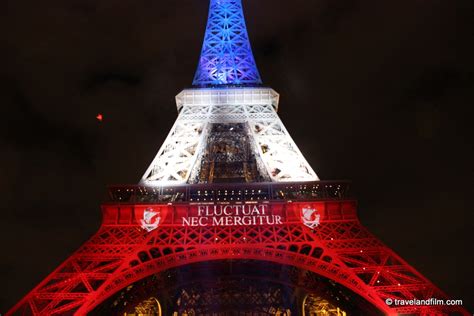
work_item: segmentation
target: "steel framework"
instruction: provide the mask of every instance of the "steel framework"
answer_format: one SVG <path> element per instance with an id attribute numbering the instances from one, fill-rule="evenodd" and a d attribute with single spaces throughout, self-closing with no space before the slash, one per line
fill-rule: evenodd
<path id="1" fill-rule="evenodd" d="M 396 306 L 386 304 L 385 299 L 447 299 L 446 295 L 364 228 L 357 218 L 356 203 L 350 195 L 348 183 L 321 182 L 301 153 L 277 115 L 279 96 L 273 89 L 256 86 L 261 82 L 250 47 L 240 0 L 211 0 L 209 16 L 201 57 L 194 81 L 195 88 L 182 91 L 176 98 L 179 116 L 158 153 L 142 178 L 140 186 L 118 186 L 110 188 L 110 200 L 102 205 L 103 221 L 98 232 L 10 310 L 7 314 L 48 315 L 85 315 L 122 289 L 148 276 L 194 263 L 218 260 L 257 260 L 290 266 L 322 276 L 349 289 L 386 314 L 445 315 L 455 312 L 468 316 L 468 312 L 457 306 Z M 203 158 L 207 138 L 213 124 L 221 128 L 227 124 L 238 124 L 241 133 L 248 131 L 246 148 L 253 148 L 252 157 L 258 157 L 261 178 L 270 182 L 228 184 L 209 184 L 195 176 Z M 240 215 L 214 218 L 216 225 L 208 225 L 197 217 L 209 207 L 225 209 L 230 207 L 243 213 L 245 209 L 261 212 L 273 221 L 245 223 L 243 219 L 233 220 Z"/>
<path id="2" fill-rule="evenodd" d="M 266 261 L 254 260 L 216 260 L 216 261 L 196 263 L 171 269 L 159 274 L 155 274 L 139 281 L 114 295 L 94 310 L 94 314 L 108 314 L 119 315 L 130 314 L 136 306 L 148 300 L 152 292 L 163 307 L 164 315 L 170 315 L 175 312 L 179 315 L 183 314 L 208 316 L 241 315 L 251 316 L 260 315 L 286 316 L 295 315 L 311 316 L 320 315 L 335 315 L 334 313 L 322 314 L 323 310 L 333 306 L 342 311 L 356 309 L 363 312 L 364 316 L 375 316 L 381 314 L 372 305 L 353 293 L 317 274 L 291 266 Z M 319 300 L 321 305 L 316 304 Z"/>
<path id="3" fill-rule="evenodd" d="M 240 260 L 249 259 L 267 261 L 297 267 L 331 279 L 356 293 L 388 315 L 446 315 L 455 312 L 465 315 L 470 315 L 460 307 L 450 306 L 416 306 L 402 307 L 388 306 L 385 302 L 386 298 L 411 299 L 448 298 L 443 293 L 395 253 L 383 244 L 360 224 L 356 212 L 356 202 L 344 195 L 338 198 L 321 198 L 304 195 L 294 196 L 293 200 L 267 200 L 257 195 L 244 197 L 239 203 L 255 203 L 254 197 L 263 203 L 267 203 L 272 212 L 280 214 L 284 219 L 280 225 L 224 226 L 183 226 L 181 218 L 196 208 L 196 203 L 179 199 L 166 203 L 160 202 L 158 194 L 148 204 L 139 204 L 114 200 L 102 205 L 103 222 L 98 232 L 12 309 L 7 315 L 15 313 L 38 315 L 72 314 L 85 315 L 115 293 L 133 283 L 146 277 L 172 268 L 205 261 L 228 259 Z M 139 210 L 150 206 L 156 209 L 167 209 L 167 215 L 160 227 L 149 233 L 142 229 L 135 216 Z M 321 209 L 321 221 L 317 229 L 310 229 L 301 222 L 299 210 L 309 205 Z M 334 196 L 336 183 L 314 182 L 313 187 L 326 187 Z M 299 187 L 304 191 L 310 184 L 289 184 L 287 188 Z M 128 191 L 141 191 L 141 187 L 129 187 Z M 228 192 L 237 188 L 229 187 Z M 120 190 L 127 192 L 126 187 Z"/>
<path id="4" fill-rule="evenodd" d="M 193 85 L 198 86 L 236 84 L 234 85 L 249 84 L 261 84 L 262 82 L 253 56 L 245 23 L 242 7 L 241 0 L 211 0 L 207 25 L 203 44 L 197 70 L 194 78 Z"/>
<path id="5" fill-rule="evenodd" d="M 317 176 L 300 151 L 284 126 L 277 113 L 279 96 L 273 89 L 267 88 L 247 88 L 201 89 L 186 89 L 176 96 L 177 107 L 180 113 L 168 136 L 154 159 L 142 178 L 142 183 L 149 185 L 178 184 L 194 182 L 190 177 L 194 168 L 199 168 L 211 123 L 243 123 L 248 125 L 251 132 L 252 143 L 256 145 L 254 149 L 255 155 L 260 158 L 263 162 L 266 173 L 264 177 L 276 182 L 307 181 L 319 180 Z"/>

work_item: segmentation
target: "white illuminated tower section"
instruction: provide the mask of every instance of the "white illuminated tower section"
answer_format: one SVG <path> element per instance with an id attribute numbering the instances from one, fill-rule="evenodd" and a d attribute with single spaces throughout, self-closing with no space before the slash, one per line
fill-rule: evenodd
<path id="1" fill-rule="evenodd" d="M 211 0 L 207 27 L 198 66 L 191 89 L 185 89 L 175 97 L 179 115 L 163 145 L 142 178 L 141 183 L 147 185 L 230 182 L 285 182 L 314 181 L 319 179 L 307 162 L 277 115 L 279 96 L 273 89 L 261 86 L 262 82 L 252 53 L 240 0 Z"/>
<path id="2" fill-rule="evenodd" d="M 299 150 L 277 115 L 279 96 L 274 90 L 262 86 L 247 34 L 240 0 L 211 0 L 205 39 L 192 88 L 183 90 L 176 98 L 179 115 L 168 136 L 138 185 L 115 185 L 109 187 L 107 200 L 101 205 L 102 224 L 97 232 L 13 307 L 5 315 L 130 315 L 195 315 L 212 316 L 239 315 L 347 315 L 411 315 L 471 315 L 460 306 L 424 305 L 397 305 L 395 301 L 429 300 L 435 298 L 447 300 L 447 296 L 364 227 L 357 217 L 357 204 L 346 181 L 320 181 Z"/>

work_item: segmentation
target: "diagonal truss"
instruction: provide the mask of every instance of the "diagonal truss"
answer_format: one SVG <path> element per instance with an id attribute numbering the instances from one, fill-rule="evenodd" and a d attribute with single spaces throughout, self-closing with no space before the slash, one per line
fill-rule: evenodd
<path id="1" fill-rule="evenodd" d="M 280 225 L 205 227 L 184 227 L 173 221 L 174 216 L 170 216 L 160 228 L 150 233 L 141 230 L 133 215 L 136 205 L 126 204 L 103 204 L 104 221 L 99 231 L 74 254 L 12 309 L 7 315 L 18 312 L 28 315 L 52 315 L 67 314 L 86 315 L 108 298 L 126 287 L 150 275 L 188 264 L 212 260 L 241 259 L 263 260 L 293 266 L 310 271 L 337 282 L 360 295 L 387 315 L 450 315 L 455 312 L 466 316 L 468 312 L 457 306 L 389 306 L 384 302 L 386 298 L 412 299 L 447 298 L 442 292 L 362 226 L 357 218 L 354 200 L 325 200 L 327 215 L 315 231 L 305 227 L 293 213 L 309 202 L 299 203 L 272 204 L 272 208 L 283 210 L 286 220 Z M 152 206 L 168 207 L 168 214 L 179 214 L 189 208 L 186 204 Z"/>
<path id="2" fill-rule="evenodd" d="M 317 176 L 303 156 L 276 113 L 279 97 L 275 91 L 269 88 L 228 88 L 224 89 L 191 89 L 182 91 L 176 98 L 180 113 L 177 120 L 155 158 L 143 176 L 142 183 L 152 185 L 195 182 L 191 177 L 193 169 L 200 166 L 200 159 L 205 149 L 205 141 L 212 123 L 244 123 L 248 125 L 254 148 L 255 155 L 261 158 L 267 174 L 263 176 L 275 182 L 294 181 L 311 181 L 318 180 Z"/>
<path id="3" fill-rule="evenodd" d="M 209 13 L 204 40 L 197 70 L 194 78 L 193 85 L 199 86 L 229 84 L 261 84 L 261 80 L 252 52 L 245 23 L 242 7 L 241 0 L 211 0 L 210 3 Z"/>
<path id="4" fill-rule="evenodd" d="M 211 0 L 205 38 L 193 85 L 214 87 L 183 90 L 176 98 L 179 115 L 163 145 L 142 178 L 142 186 L 118 188 L 111 193 L 112 201 L 102 206 L 103 222 L 97 233 L 7 313 L 27 315 L 86 315 L 108 298 L 128 286 L 148 276 L 191 263 L 214 260 L 243 259 L 266 261 L 297 267 L 325 277 L 346 287 L 359 295 L 388 315 L 451 315 L 454 311 L 467 316 L 468 312 L 457 306 L 389 306 L 384 302 L 387 298 L 404 300 L 437 298 L 446 299 L 446 295 L 363 227 L 357 218 L 355 201 L 341 197 L 344 191 L 338 184 L 309 183 L 318 179 L 292 139 L 277 114 L 279 96 L 273 89 L 250 86 L 262 84 L 251 49 L 243 15 L 241 0 Z M 249 188 L 228 185 L 218 186 L 194 184 L 193 171 L 199 165 L 211 125 L 216 123 L 244 123 L 248 128 L 255 154 L 262 162 L 266 180 L 290 183 L 251 183 Z M 268 203 L 268 207 L 284 215 L 284 222 L 275 225 L 203 226 L 184 226 L 176 220 L 199 203 L 255 203 L 256 199 Z M 146 206 L 166 209 L 168 215 L 156 230 L 149 232 L 142 229 L 136 219 L 138 210 Z M 322 204 L 328 212 L 314 231 L 301 223 L 299 211 L 305 207 L 315 209 Z M 192 185 L 171 187 L 166 185 L 192 183 Z M 228 201 L 228 191 L 233 197 Z"/>

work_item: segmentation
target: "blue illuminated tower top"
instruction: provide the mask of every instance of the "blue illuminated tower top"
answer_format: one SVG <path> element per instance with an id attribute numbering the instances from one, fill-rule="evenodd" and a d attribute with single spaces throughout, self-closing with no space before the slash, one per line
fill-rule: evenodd
<path id="1" fill-rule="evenodd" d="M 262 83 L 252 52 L 247 31 L 243 13 L 241 0 L 211 0 L 206 30 L 198 67 L 193 82 L 193 86 L 239 85 L 257 85 Z"/>

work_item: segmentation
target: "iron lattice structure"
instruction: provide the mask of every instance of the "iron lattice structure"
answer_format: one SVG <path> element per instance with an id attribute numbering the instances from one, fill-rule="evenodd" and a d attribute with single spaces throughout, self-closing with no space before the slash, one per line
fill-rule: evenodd
<path id="1" fill-rule="evenodd" d="M 307 162 L 277 115 L 279 96 L 273 89 L 256 86 L 261 82 L 250 47 L 240 0 L 211 0 L 209 18 L 201 57 L 194 82 L 195 86 L 213 86 L 183 90 L 176 98 L 179 116 L 157 155 L 144 175 L 139 186 L 111 187 L 109 201 L 102 205 L 103 221 L 98 232 L 10 310 L 6 315 L 83 315 L 96 311 L 102 304 L 125 288 L 148 277 L 191 264 L 223 260 L 252 260 L 293 267 L 304 271 L 294 282 L 312 284 L 316 275 L 345 287 L 385 314 L 444 315 L 456 312 L 469 315 L 463 308 L 450 306 L 388 306 L 385 299 L 447 299 L 446 295 L 364 228 L 357 218 L 356 203 L 349 194 L 347 183 L 321 182 Z M 201 214 L 209 209 L 221 210 L 221 215 L 207 218 Z M 255 216 L 242 216 L 238 213 L 257 212 Z M 216 183 L 231 179 L 241 183 Z M 147 308 L 155 301 L 149 302 L 136 308 Z M 237 213 L 223 216 L 231 208 Z"/>
<path id="2" fill-rule="evenodd" d="M 199 262 L 218 260 L 259 260 L 297 267 L 325 277 L 338 283 L 362 297 L 387 315 L 447 315 L 457 311 L 461 314 L 470 315 L 459 307 L 447 306 L 425 306 L 391 307 L 385 303 L 386 298 L 411 299 L 447 298 L 447 296 L 363 227 L 357 218 L 355 201 L 347 197 L 347 183 L 317 182 L 301 184 L 296 183 L 282 187 L 269 184 L 252 185 L 247 187 L 224 185 L 218 189 L 210 187 L 206 198 L 215 201 L 227 191 L 225 204 L 231 200 L 252 203 L 256 200 L 268 204 L 274 214 L 280 214 L 284 219 L 280 225 L 224 226 L 182 226 L 181 218 L 193 210 L 193 203 L 204 196 L 197 194 L 199 186 L 171 191 L 167 187 L 156 190 L 145 187 L 111 188 L 111 202 L 102 205 L 103 223 L 96 234 L 12 309 L 8 314 L 58 315 L 69 314 L 84 315 L 91 312 L 113 294 L 148 276 L 177 267 Z M 134 214 L 146 206 L 152 206 L 156 209 L 167 209 L 167 216 L 159 228 L 149 233 L 142 229 Z M 299 210 L 308 204 L 323 210 L 320 224 L 314 231 L 301 223 Z M 312 282 L 305 275 L 299 278 L 302 283 Z"/>
<path id="3" fill-rule="evenodd" d="M 168 136 L 154 159 L 142 178 L 142 184 L 151 185 L 196 183 L 203 181 L 192 177 L 192 173 L 197 174 L 200 168 L 210 130 L 214 124 L 235 123 L 245 124 L 248 128 L 250 141 L 248 145 L 252 147 L 253 153 L 263 164 L 260 169 L 262 178 L 276 182 L 309 181 L 319 180 L 317 176 L 302 154 L 284 126 L 277 113 L 279 96 L 272 88 L 258 88 L 192 89 L 187 89 L 178 94 L 176 98 L 178 109 L 180 113 Z"/>
<path id="4" fill-rule="evenodd" d="M 241 0 L 211 0 L 207 25 L 202 49 L 197 70 L 194 78 L 193 85 L 197 86 L 216 85 L 226 85 L 231 84 L 238 85 L 247 84 L 254 85 L 262 83 L 252 52 L 242 8 Z"/>

